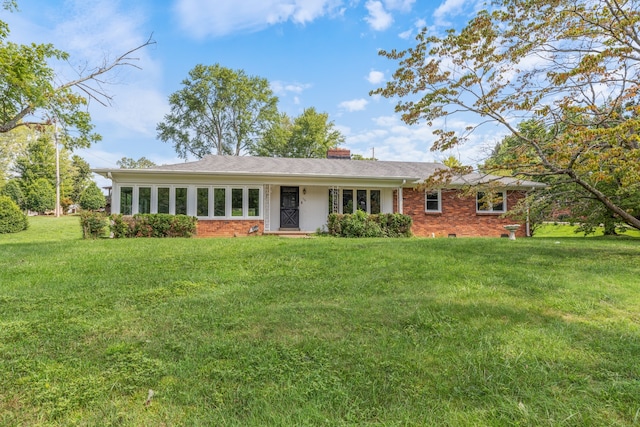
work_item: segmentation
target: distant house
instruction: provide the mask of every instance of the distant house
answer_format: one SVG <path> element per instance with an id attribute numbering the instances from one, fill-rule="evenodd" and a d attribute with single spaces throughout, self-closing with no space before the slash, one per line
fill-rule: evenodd
<path id="1" fill-rule="evenodd" d="M 528 192 L 545 186 L 536 182 L 473 174 L 460 177 L 444 188 L 420 189 L 418 184 L 444 166 L 437 163 L 351 160 L 347 150 L 335 150 L 325 159 L 278 158 L 210 155 L 198 161 L 140 169 L 96 169 L 96 173 L 112 180 L 111 212 L 132 215 L 138 213 L 187 214 L 198 218 L 197 236 L 226 236 L 288 232 L 312 233 L 326 226 L 329 212 L 352 213 L 359 209 L 371 214 L 400 212 L 413 217 L 413 233 L 418 236 L 500 236 L 505 234 L 504 225 L 513 223 L 512 219 L 502 218 L 502 214 Z M 489 205 L 479 202 L 483 194 L 463 196 L 460 188 L 471 183 L 480 183 L 488 180 L 498 184 L 498 197 Z M 518 235 L 525 236 L 527 227 L 518 229 Z"/>

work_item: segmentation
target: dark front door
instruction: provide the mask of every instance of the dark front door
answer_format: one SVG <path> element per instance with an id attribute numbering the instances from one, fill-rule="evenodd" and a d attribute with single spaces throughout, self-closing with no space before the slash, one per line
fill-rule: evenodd
<path id="1" fill-rule="evenodd" d="M 281 203 L 280 224 L 280 228 L 299 228 L 299 187 L 281 187 L 281 198 L 280 196 Z"/>

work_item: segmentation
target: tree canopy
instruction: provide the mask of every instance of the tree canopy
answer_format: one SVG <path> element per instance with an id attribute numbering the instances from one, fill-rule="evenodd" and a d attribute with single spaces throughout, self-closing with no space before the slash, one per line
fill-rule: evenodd
<path id="1" fill-rule="evenodd" d="M 36 138 L 29 142 L 24 152 L 17 157 L 14 163 L 13 170 L 17 175 L 24 189 L 28 188 L 37 180 L 41 178 L 46 179 L 54 189 L 57 181 L 56 172 L 56 150 L 50 133 L 42 133 Z M 68 150 L 63 148 L 59 150 L 60 191 L 62 197 L 70 196 L 73 191 L 73 167 L 70 159 Z"/>
<path id="2" fill-rule="evenodd" d="M 50 61 L 65 61 L 69 59 L 69 55 L 50 44 L 38 44 L 20 45 L 7 40 L 10 32 L 7 23 L 0 20 L 0 98 L 0 134 L 9 132 L 21 126 L 38 127 L 56 122 L 62 128 L 61 139 L 67 148 L 86 147 L 92 143 L 100 140 L 100 136 L 92 131 L 94 127 L 87 109 L 89 99 L 104 105 L 110 104 L 111 99 L 108 93 L 103 90 L 104 75 L 115 68 L 123 66 L 135 66 L 133 53 L 153 43 L 151 39 L 109 61 L 105 59 L 103 63 L 78 75 L 74 80 L 59 82 L 59 77 L 51 66 Z M 15 11 L 17 6 L 15 1 L 4 1 L 3 8 L 9 11 Z"/>
<path id="3" fill-rule="evenodd" d="M 640 2 L 623 0 L 493 0 L 490 10 L 482 10 L 460 31 L 450 30 L 444 35 L 432 35 L 425 28 L 419 35 L 415 46 L 403 51 L 381 51 L 382 55 L 399 62 L 399 67 L 387 85 L 371 93 L 400 98 L 396 108 L 408 125 L 424 121 L 433 127 L 437 120 L 451 115 L 474 114 L 478 122 L 459 132 L 436 126 L 434 132 L 438 138 L 431 149 L 444 150 L 467 141 L 470 134 L 485 122 L 498 123 L 521 142 L 510 149 L 512 161 L 507 167 L 499 166 L 519 177 L 558 177 L 551 185 L 573 185 L 579 187 L 613 215 L 635 228 L 640 228 L 640 219 L 620 202 L 620 189 L 626 192 L 640 187 L 640 98 Z M 517 125 L 526 120 L 547 131 L 539 133 L 524 132 Z"/>
<path id="4" fill-rule="evenodd" d="M 243 70 L 233 70 L 216 64 L 210 66 L 196 65 L 182 83 L 183 88 L 169 96 L 171 110 L 157 126 L 158 138 L 163 141 L 172 143 L 179 157 L 186 159 L 189 155 L 200 158 L 208 154 L 229 155 L 239 155 L 278 120 L 277 105 L 278 99 L 272 92 L 266 79 L 247 75 Z"/>
<path id="5" fill-rule="evenodd" d="M 154 162 L 146 158 L 147 157 L 142 157 L 137 160 L 127 157 L 123 157 L 115 163 L 120 167 L 124 169 L 130 169 L 151 168 L 157 166 Z"/>
<path id="6" fill-rule="evenodd" d="M 259 140 L 248 148 L 249 154 L 257 156 L 304 158 L 326 158 L 328 149 L 335 148 L 345 140 L 344 136 L 334 127 L 334 123 L 328 119 L 328 113 L 318 113 L 315 108 L 311 107 L 305 109 L 301 115 L 292 120 L 289 116 L 284 113 L 280 115 L 280 120 L 272 125 Z"/>

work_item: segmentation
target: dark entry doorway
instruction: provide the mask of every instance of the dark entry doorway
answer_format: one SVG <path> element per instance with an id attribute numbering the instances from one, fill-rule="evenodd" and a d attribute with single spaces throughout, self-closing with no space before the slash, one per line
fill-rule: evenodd
<path id="1" fill-rule="evenodd" d="M 281 202 L 280 221 L 280 228 L 287 229 L 299 229 L 299 187 L 286 187 L 282 186 L 280 197 Z"/>

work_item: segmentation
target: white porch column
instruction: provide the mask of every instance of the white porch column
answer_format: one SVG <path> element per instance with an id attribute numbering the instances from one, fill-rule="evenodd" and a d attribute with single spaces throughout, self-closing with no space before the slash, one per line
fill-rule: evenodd
<path id="1" fill-rule="evenodd" d="M 271 191 L 271 185 L 266 183 L 263 187 L 263 213 L 264 227 L 264 231 L 271 231 L 270 221 L 271 209 L 270 203 Z"/>

